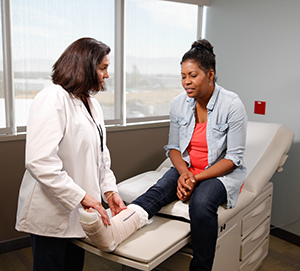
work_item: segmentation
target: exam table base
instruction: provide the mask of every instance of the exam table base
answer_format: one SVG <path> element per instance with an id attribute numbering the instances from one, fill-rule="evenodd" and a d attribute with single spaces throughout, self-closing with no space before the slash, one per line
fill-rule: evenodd
<path id="1" fill-rule="evenodd" d="M 269 243 L 270 221 L 273 187 L 273 183 L 268 183 L 261 193 L 252 203 L 223 225 L 222 224 L 219 228 L 218 238 L 216 248 L 216 253 L 214 262 L 213 271 L 231 271 L 235 270 L 244 271 L 253 271 L 257 270 L 268 253 Z M 189 244 L 161 264 L 154 270 L 163 271 L 182 271 L 189 270 L 189 265 L 192 258 L 192 251 Z"/>

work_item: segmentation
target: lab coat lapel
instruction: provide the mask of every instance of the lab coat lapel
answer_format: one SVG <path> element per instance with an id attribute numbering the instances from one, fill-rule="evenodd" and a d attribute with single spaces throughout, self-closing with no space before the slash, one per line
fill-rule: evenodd
<path id="1" fill-rule="evenodd" d="M 90 98 L 87 98 L 87 100 L 89 104 L 91 112 L 92 112 L 93 118 L 90 115 L 87 109 L 82 101 L 78 99 L 74 98 L 75 105 L 79 107 L 80 109 L 90 122 L 93 127 L 94 130 L 96 135 L 97 141 L 97 143 L 100 150 L 100 142 L 99 133 L 97 128 L 96 125 L 99 125 L 99 121 L 95 117 L 98 115 L 96 114 L 91 101 L 90 102 Z M 95 122 L 93 121 L 95 120 Z M 93 119 L 94 117 L 94 120 Z M 96 122 L 96 124 L 95 123 Z"/>
<path id="2" fill-rule="evenodd" d="M 90 103 L 90 98 L 87 98 L 88 103 L 91 110 L 93 117 L 95 119 L 93 120 L 89 113 L 84 104 L 81 100 L 74 98 L 74 102 L 76 106 L 79 106 L 83 113 L 94 126 L 94 121 L 95 120 L 97 124 L 100 122 L 96 121 L 95 115 L 98 115 L 94 113 L 96 112 L 95 111 L 91 102 Z"/>
<path id="3" fill-rule="evenodd" d="M 97 125 L 101 125 L 102 127 L 102 123 L 101 121 L 102 119 L 100 115 L 99 117 L 99 114 L 95 108 L 93 103 L 91 99 L 90 98 L 86 99 L 88 100 L 89 105 L 92 115 L 94 119 L 97 124 Z"/>

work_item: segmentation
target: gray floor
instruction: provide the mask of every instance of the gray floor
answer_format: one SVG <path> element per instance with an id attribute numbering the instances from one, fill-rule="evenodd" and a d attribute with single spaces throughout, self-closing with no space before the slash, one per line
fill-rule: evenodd
<path id="1" fill-rule="evenodd" d="M 271 235 L 270 240 L 269 254 L 261 266 L 257 271 L 295 271 L 300 270 L 300 247 L 294 245 Z M 32 257 L 30 248 L 26 248 L 7 253 L 0 254 L 0 271 L 12 271 L 16 270 L 19 271 L 32 270 Z M 87 252 L 85 262 L 84 271 L 122 271 L 122 267 L 119 264 L 106 260 Z"/>

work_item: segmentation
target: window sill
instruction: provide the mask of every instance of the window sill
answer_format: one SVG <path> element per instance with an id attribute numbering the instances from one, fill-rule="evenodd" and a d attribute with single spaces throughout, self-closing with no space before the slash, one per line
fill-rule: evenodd
<path id="1" fill-rule="evenodd" d="M 2 142 L 15 141 L 26 140 L 26 133 L 17 133 L 19 134 L 11 135 L 0 135 L 0 143 Z"/>
<path id="2" fill-rule="evenodd" d="M 148 129 L 158 128 L 169 127 L 169 120 L 164 120 L 166 121 L 145 122 L 139 123 L 127 124 L 126 126 L 118 125 L 107 125 L 106 128 L 107 133 L 109 133 L 123 131 L 135 130 Z M 0 135 L 0 142 L 16 141 L 25 140 L 26 140 L 26 133 L 19 133 L 15 135 Z"/>
<path id="3" fill-rule="evenodd" d="M 163 121 L 144 122 L 138 123 L 132 123 L 125 125 L 127 126 L 119 125 L 107 125 L 106 128 L 107 133 L 114 132 L 123 131 L 134 130 L 149 129 L 154 128 L 169 127 L 170 122 L 168 121 L 170 120 L 165 120 Z"/>

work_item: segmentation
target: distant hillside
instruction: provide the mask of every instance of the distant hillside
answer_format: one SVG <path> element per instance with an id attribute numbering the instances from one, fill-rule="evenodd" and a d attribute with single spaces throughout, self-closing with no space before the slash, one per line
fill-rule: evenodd
<path id="1" fill-rule="evenodd" d="M 174 58 L 137 58 L 130 56 L 126 58 L 127 73 L 132 73 L 135 66 L 140 74 L 155 74 L 176 75 L 180 74 L 180 59 Z M 23 60 L 18 60 L 14 61 L 14 68 L 13 66 L 15 72 L 22 72 L 26 71 L 27 73 L 32 72 L 46 73 L 50 74 L 52 70 L 52 67 L 56 60 L 44 59 L 25 59 Z M 115 56 L 111 55 L 111 66 L 110 68 L 112 72 L 115 65 L 114 58 Z M 3 66 L 2 61 L 0 61 L 1 68 Z"/>

